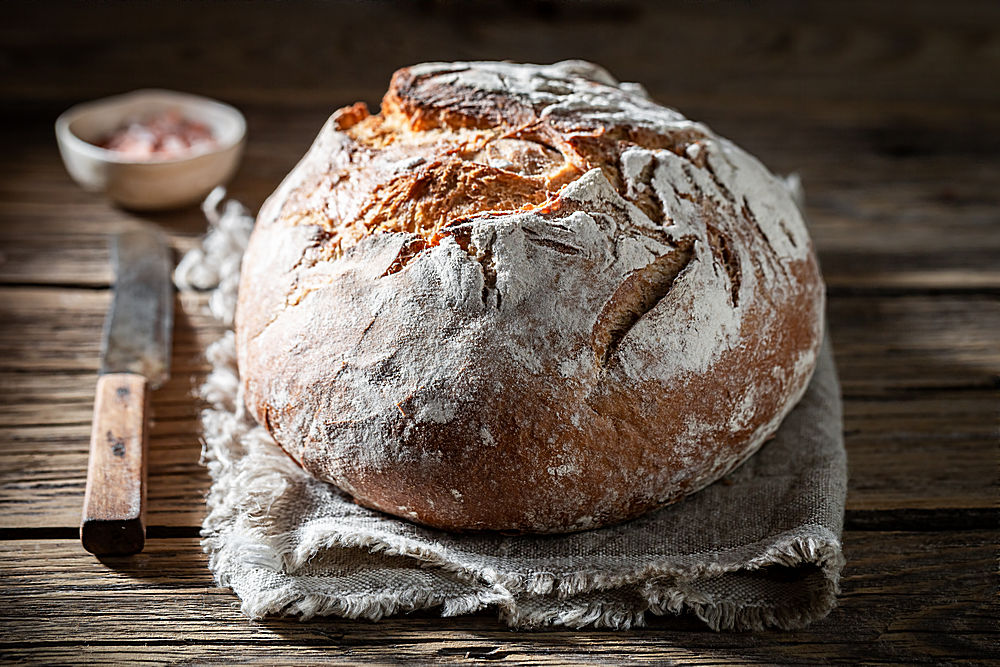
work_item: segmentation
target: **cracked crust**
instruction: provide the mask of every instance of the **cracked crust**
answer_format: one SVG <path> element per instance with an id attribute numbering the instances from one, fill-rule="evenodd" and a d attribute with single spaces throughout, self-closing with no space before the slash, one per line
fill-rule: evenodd
<path id="1" fill-rule="evenodd" d="M 338 486 L 364 505 L 438 528 L 568 532 L 624 520 L 697 490 L 733 469 L 770 437 L 804 390 L 812 372 L 822 332 L 823 287 L 802 217 L 780 182 L 744 151 L 588 63 L 569 62 L 546 66 L 499 63 L 430 63 L 397 71 L 377 116 L 359 104 L 336 111 L 302 161 L 263 207 L 244 261 L 237 319 L 239 363 L 247 406 L 291 457 L 316 476 Z"/>

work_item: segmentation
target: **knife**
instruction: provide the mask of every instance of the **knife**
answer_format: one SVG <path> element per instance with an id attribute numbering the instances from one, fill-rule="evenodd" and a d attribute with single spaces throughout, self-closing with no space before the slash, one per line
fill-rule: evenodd
<path id="1" fill-rule="evenodd" d="M 162 385 L 168 379 L 173 318 L 172 256 L 163 234 L 151 226 L 142 225 L 115 236 L 111 250 L 116 276 L 112 300 L 103 328 L 100 373 L 97 384 L 86 487 L 80 531 L 83 548 L 96 555 L 133 554 L 141 551 L 145 542 L 146 454 L 148 446 L 149 391 Z"/>

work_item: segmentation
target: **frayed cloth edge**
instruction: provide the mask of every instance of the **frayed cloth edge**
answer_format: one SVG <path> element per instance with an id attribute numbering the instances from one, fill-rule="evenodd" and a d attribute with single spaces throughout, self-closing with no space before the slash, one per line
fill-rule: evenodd
<path id="1" fill-rule="evenodd" d="M 266 517 L 267 502 L 277 502 L 282 490 L 282 465 L 277 471 L 242 471 L 238 462 L 259 435 L 242 410 L 233 350 L 233 335 L 231 330 L 205 352 L 214 367 L 199 394 L 213 406 L 203 412 L 203 460 L 214 482 L 207 498 L 209 512 L 204 521 L 202 547 L 209 555 L 209 565 L 220 585 L 231 587 L 233 576 L 251 569 L 283 574 L 289 583 L 254 591 L 238 590 L 245 614 L 255 619 L 271 614 L 296 615 L 303 619 L 324 615 L 376 619 L 392 614 L 441 605 L 443 616 L 471 613 L 495 605 L 501 620 L 516 628 L 534 628 L 555 625 L 578 628 L 588 626 L 622 629 L 644 625 L 647 612 L 656 615 L 691 612 L 715 630 L 801 627 L 827 614 L 836 602 L 843 559 L 838 539 L 828 529 L 815 525 L 827 538 L 783 536 L 755 558 L 735 569 L 714 562 L 686 568 L 664 562 L 645 566 L 635 571 L 612 574 L 588 570 L 569 574 L 475 571 L 450 561 L 433 549 L 417 548 L 406 540 L 366 534 L 345 535 L 331 531 L 295 548 L 275 548 L 275 542 L 293 543 L 272 534 L 258 542 L 244 535 L 237 538 L 230 529 L 237 508 L 229 501 L 234 493 L 252 497 Z M 417 588 L 365 594 L 321 593 L 301 589 L 293 571 L 325 548 L 366 548 L 370 551 L 418 558 L 427 566 L 439 568 L 470 587 L 468 593 L 449 598 L 432 590 Z M 793 607 L 741 603 L 692 595 L 675 586 L 640 587 L 635 608 L 604 601 L 571 602 L 570 596 L 661 578 L 681 582 L 696 577 L 710 577 L 767 566 L 795 567 L 806 564 L 820 566 L 825 584 L 813 590 L 808 605 Z M 221 322 L 231 324 L 239 262 L 253 221 L 245 209 L 230 201 L 220 213 L 225 192 L 216 190 L 205 203 L 205 211 L 215 234 L 215 245 L 192 256 L 174 275 L 182 289 L 208 289 L 210 280 L 220 279 L 210 300 L 210 310 Z M 565 602 L 554 609 L 533 612 L 518 602 L 518 596 L 549 595 L 555 593 Z M 199 276 L 194 271 L 207 261 L 217 275 Z"/>

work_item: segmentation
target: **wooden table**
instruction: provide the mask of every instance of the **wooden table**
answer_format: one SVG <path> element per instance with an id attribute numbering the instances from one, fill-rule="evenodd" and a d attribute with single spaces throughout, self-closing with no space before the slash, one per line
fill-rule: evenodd
<path id="1" fill-rule="evenodd" d="M 1000 657 L 996 577 L 1000 307 L 1000 15 L 997 3 L 741 4 L 546 3 L 529 8 L 425 2 L 406 9 L 374 4 L 223 5 L 6 5 L 0 62 L 0 389 L 0 659 L 63 664 L 102 661 L 335 662 L 475 659 L 502 662 L 980 662 Z M 247 621 L 232 593 L 214 585 L 197 538 L 209 476 L 198 463 L 198 401 L 190 395 L 205 373 L 204 346 L 220 333 L 198 297 L 178 297 L 172 380 L 154 396 L 147 549 L 138 557 L 96 560 L 77 541 L 101 325 L 109 297 L 108 234 L 137 218 L 152 219 L 169 232 L 178 252 L 190 247 L 205 226 L 197 209 L 148 217 L 128 213 L 78 189 L 65 174 L 53 143 L 52 120 L 74 102 L 151 83 L 208 94 L 239 104 L 249 118 L 250 146 L 230 193 L 255 209 L 293 165 L 332 108 L 360 99 L 375 104 L 395 66 L 428 59 L 499 58 L 546 62 L 570 56 L 587 56 L 737 141 L 778 172 L 799 171 L 807 188 L 809 217 L 828 286 L 830 323 L 843 385 L 851 476 L 844 539 L 847 560 L 840 606 L 827 618 L 800 632 L 712 633 L 690 618 L 651 619 L 649 627 L 627 632 L 588 631 L 510 632 L 489 613 L 445 620 L 426 613 L 375 623 L 334 619 Z"/>

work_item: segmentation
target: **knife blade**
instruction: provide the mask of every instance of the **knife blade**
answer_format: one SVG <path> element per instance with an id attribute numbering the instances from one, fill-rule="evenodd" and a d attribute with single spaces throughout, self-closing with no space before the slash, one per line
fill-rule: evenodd
<path id="1" fill-rule="evenodd" d="M 100 374 L 97 383 L 86 487 L 80 533 L 84 549 L 96 555 L 131 554 L 142 550 L 145 538 L 146 473 L 149 394 L 168 380 L 173 319 L 172 255 L 164 235 L 151 226 L 144 224 L 118 234 L 113 238 L 112 257 L 116 276 L 112 299 L 105 321 L 102 337 Z"/>

